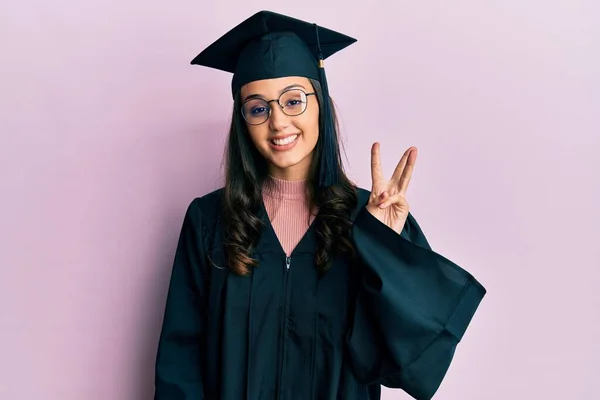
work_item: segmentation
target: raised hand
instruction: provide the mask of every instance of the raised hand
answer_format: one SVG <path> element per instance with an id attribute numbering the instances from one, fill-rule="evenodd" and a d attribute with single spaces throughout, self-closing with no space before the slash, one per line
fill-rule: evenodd
<path id="1" fill-rule="evenodd" d="M 374 143 L 371 152 L 371 166 L 372 184 L 371 195 L 368 203 L 366 207 L 369 212 L 378 219 L 399 234 L 401 233 L 409 213 L 409 205 L 406 199 L 406 193 L 416 161 L 417 155 L 417 147 L 411 147 L 403 154 L 390 180 L 384 178 L 380 160 L 380 147 L 379 143 Z"/>

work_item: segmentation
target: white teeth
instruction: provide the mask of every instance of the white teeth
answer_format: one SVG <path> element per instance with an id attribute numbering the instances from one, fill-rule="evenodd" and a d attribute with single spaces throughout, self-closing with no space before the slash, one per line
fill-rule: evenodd
<path id="1" fill-rule="evenodd" d="M 298 135 L 293 135 L 283 139 L 276 139 L 272 140 L 273 143 L 280 146 L 286 145 L 290 143 L 291 143 L 297 139 Z"/>

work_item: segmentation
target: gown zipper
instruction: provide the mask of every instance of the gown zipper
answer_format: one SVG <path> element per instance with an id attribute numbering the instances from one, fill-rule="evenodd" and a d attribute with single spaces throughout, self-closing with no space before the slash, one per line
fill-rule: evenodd
<path id="1" fill-rule="evenodd" d="M 285 343 L 285 338 L 287 329 L 288 309 L 288 291 L 289 271 L 291 264 L 291 257 L 286 255 L 285 260 L 285 273 L 284 292 L 284 304 L 282 320 L 282 326 L 280 340 L 281 340 L 279 360 L 279 377 L 277 398 L 278 400 L 282 398 L 282 387 L 284 375 L 284 368 L 285 352 L 286 348 Z"/>

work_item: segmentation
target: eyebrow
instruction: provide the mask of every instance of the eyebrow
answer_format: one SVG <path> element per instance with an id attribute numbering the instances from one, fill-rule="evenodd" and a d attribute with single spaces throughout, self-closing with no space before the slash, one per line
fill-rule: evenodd
<path id="1" fill-rule="evenodd" d="M 284 92 L 291 89 L 296 88 L 301 88 L 305 90 L 307 89 L 302 85 L 297 83 L 295 83 L 287 86 L 281 90 L 280 89 L 279 95 Z M 250 99 L 256 98 L 265 99 L 265 97 L 259 94 L 255 93 L 247 96 L 241 101 L 244 102 Z"/>

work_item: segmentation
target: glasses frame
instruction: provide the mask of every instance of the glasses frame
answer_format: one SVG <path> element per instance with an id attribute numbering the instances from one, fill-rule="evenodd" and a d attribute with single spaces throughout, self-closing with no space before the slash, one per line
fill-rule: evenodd
<path id="1" fill-rule="evenodd" d="M 308 93 L 303 90 L 299 88 L 291 88 L 284 91 L 280 94 L 278 98 L 270 100 L 266 100 L 261 98 L 257 98 L 263 101 L 267 104 L 268 108 L 268 115 L 265 120 L 259 123 L 253 123 L 249 122 L 244 113 L 244 108 L 245 104 L 249 102 L 258 99 L 256 98 L 251 98 L 244 101 L 240 108 L 240 112 L 243 118 L 247 123 L 251 125 L 256 126 L 260 125 L 268 121 L 271 116 L 272 112 L 272 108 L 269 103 L 275 102 L 278 104 L 282 112 L 289 117 L 293 117 L 301 115 L 305 112 L 308 107 L 308 97 L 316 94 L 316 92 L 310 92 Z M 306 96 L 307 100 L 306 108 L 302 112 L 298 114 L 291 115 L 285 112 L 285 107 L 280 102 L 281 97 L 286 93 L 291 91 L 298 91 L 302 92 Z"/>

